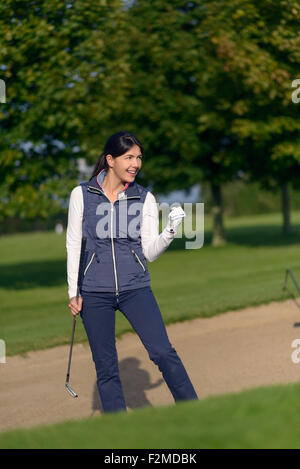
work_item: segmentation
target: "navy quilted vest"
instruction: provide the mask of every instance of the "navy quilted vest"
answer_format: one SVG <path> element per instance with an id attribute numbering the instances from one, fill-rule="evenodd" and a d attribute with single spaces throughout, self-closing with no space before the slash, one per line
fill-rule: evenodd
<path id="1" fill-rule="evenodd" d="M 143 206 L 148 190 L 135 182 L 128 184 L 126 188 L 118 193 L 118 199 L 112 204 L 100 186 L 107 171 L 102 170 L 99 185 L 95 176 L 88 182 L 81 183 L 84 205 L 82 232 L 82 236 L 87 238 L 82 284 L 82 290 L 92 292 L 115 292 L 117 296 L 121 291 L 136 289 L 150 285 L 150 277 L 145 257 L 142 250 L 140 230 L 142 221 Z"/>

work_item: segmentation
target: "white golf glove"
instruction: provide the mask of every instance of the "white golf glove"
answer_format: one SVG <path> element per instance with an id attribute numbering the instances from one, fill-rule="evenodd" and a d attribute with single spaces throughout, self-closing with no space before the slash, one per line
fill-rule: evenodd
<path id="1" fill-rule="evenodd" d="M 176 228 L 181 224 L 183 219 L 186 215 L 183 209 L 179 206 L 172 208 L 168 216 L 168 222 L 166 228 L 169 232 L 177 234 L 176 233 Z"/>

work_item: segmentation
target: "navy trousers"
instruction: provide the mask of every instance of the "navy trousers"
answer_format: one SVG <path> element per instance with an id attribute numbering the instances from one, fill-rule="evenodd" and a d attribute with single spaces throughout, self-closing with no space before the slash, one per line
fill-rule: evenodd
<path id="1" fill-rule="evenodd" d="M 182 362 L 169 341 L 160 310 L 150 286 L 121 292 L 118 299 L 115 293 L 105 292 L 104 293 L 80 291 L 83 301 L 80 314 L 87 334 L 97 375 L 97 384 L 104 412 L 114 412 L 127 409 L 120 379 L 115 334 L 115 310 L 121 311 L 135 330 L 147 351 L 150 358 L 158 367 L 175 401 L 198 399 L 197 395 Z"/>

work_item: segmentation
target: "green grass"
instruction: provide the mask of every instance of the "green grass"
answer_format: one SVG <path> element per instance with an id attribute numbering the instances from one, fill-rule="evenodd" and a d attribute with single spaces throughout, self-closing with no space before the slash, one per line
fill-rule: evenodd
<path id="1" fill-rule="evenodd" d="M 164 254 L 152 263 L 148 263 L 151 277 L 151 285 L 159 305 L 166 324 L 198 317 L 208 317 L 226 311 L 288 298 L 288 294 L 282 292 L 285 270 L 289 267 L 300 280 L 300 212 L 293 213 L 294 233 L 286 238 L 281 231 L 281 214 L 273 214 L 227 219 L 226 224 L 228 242 L 226 246 L 216 248 L 210 247 L 211 231 L 211 219 L 205 215 L 205 242 L 201 249 L 184 250 L 185 239 L 176 238 Z M 59 236 L 51 232 L 39 232 L 4 236 L 0 237 L 0 297 L 2 313 L 0 317 L 0 338 L 6 340 L 7 356 L 69 343 L 70 339 L 72 319 L 68 307 L 65 235 Z M 116 336 L 133 330 L 121 313 L 117 312 Z M 76 334 L 76 342 L 86 341 L 86 334 L 79 319 Z"/>
<path id="2" fill-rule="evenodd" d="M 145 408 L 126 413 L 108 414 L 98 417 L 76 421 L 70 421 L 54 425 L 36 427 L 29 430 L 15 430 L 0 434 L 0 448 L 87 448 L 120 449 L 128 448 L 160 449 L 245 448 L 300 448 L 300 440 L 299 412 L 300 408 L 300 384 L 255 389 L 236 394 L 212 397 L 198 401 L 183 402 L 176 405 L 153 408 Z"/>

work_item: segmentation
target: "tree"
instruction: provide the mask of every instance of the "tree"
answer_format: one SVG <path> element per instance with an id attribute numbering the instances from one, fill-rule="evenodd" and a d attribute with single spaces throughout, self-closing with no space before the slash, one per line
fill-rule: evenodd
<path id="1" fill-rule="evenodd" d="M 202 1 L 132 0 L 124 5 L 120 0 L 87 2 L 80 0 L 65 2 L 58 0 L 25 3 L 15 0 L 9 0 L 0 9 L 0 69 L 7 86 L 7 104 L 0 104 L 0 156 L 1 180 L 0 215 L 45 216 L 58 208 L 77 182 L 76 159 L 84 156 L 90 165 L 95 162 L 108 135 L 121 129 L 134 130 L 145 144 L 145 155 L 140 181 L 152 186 L 155 191 L 166 192 L 177 188 L 186 189 L 203 180 L 210 181 L 214 205 L 214 245 L 225 242 L 222 212 L 222 184 L 233 179 L 242 169 L 267 187 L 285 187 L 290 180 L 296 186 L 299 172 L 299 150 L 297 110 L 291 99 L 291 84 L 299 69 L 299 37 L 297 26 L 299 3 L 295 0 L 231 0 L 227 2 L 220 0 Z"/>
<path id="2" fill-rule="evenodd" d="M 66 2 L 61 0 L 48 0 L 23 2 L 18 0 L 8 0 L 0 5 L 0 76 L 6 83 L 6 104 L 0 104 L 0 190 L 0 218 L 17 215 L 23 218 L 45 217 L 60 210 L 62 201 L 66 201 L 71 189 L 77 184 L 77 159 L 83 156 L 94 163 L 101 152 L 103 142 L 115 122 L 115 115 L 126 96 L 127 87 L 128 59 L 125 48 L 125 36 L 126 26 L 123 22 L 124 11 L 121 0 L 92 0 L 88 2 L 80 0 Z"/>
<path id="3" fill-rule="evenodd" d="M 145 160 L 145 175 L 159 191 L 167 191 L 176 187 L 185 188 L 202 179 L 210 180 L 213 199 L 214 232 L 213 244 L 221 244 L 225 241 L 222 214 L 222 183 L 230 180 L 242 170 L 250 172 L 253 178 L 262 182 L 281 184 L 292 177 L 295 182 L 299 172 L 297 131 L 299 126 L 290 98 L 291 81 L 297 70 L 299 37 L 296 20 L 299 2 L 241 0 L 221 1 L 175 1 L 171 3 L 164 0 L 153 1 L 139 0 L 128 11 L 129 16 L 131 47 L 131 68 L 136 71 L 132 78 L 131 90 L 126 110 L 135 120 L 135 125 L 146 139 L 150 158 Z"/>
<path id="4" fill-rule="evenodd" d="M 266 0 L 258 2 L 253 0 L 233 0 L 227 3 L 220 9 L 221 1 L 208 2 L 209 13 L 205 21 L 205 30 L 209 31 L 210 41 L 214 44 L 217 60 L 221 63 L 224 70 L 224 84 L 233 83 L 235 88 L 235 95 L 224 93 L 223 106 L 231 111 L 227 121 L 244 155 L 243 169 L 248 172 L 253 180 L 260 181 L 262 186 L 269 189 L 282 188 L 283 229 L 286 234 L 290 231 L 290 220 L 287 188 L 289 183 L 299 188 L 300 164 L 300 143 L 299 134 L 300 124 L 296 108 L 291 99 L 292 90 L 291 85 L 299 70 L 299 52 L 300 40 L 298 22 L 300 7 L 299 1 L 280 1 Z M 210 54 L 206 60 L 212 64 Z"/>

